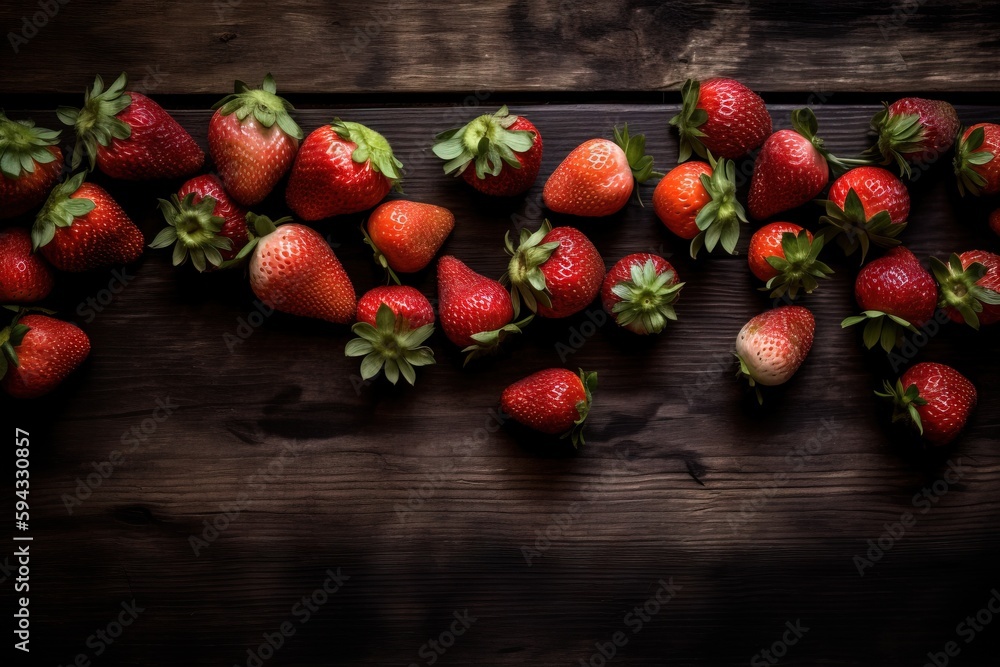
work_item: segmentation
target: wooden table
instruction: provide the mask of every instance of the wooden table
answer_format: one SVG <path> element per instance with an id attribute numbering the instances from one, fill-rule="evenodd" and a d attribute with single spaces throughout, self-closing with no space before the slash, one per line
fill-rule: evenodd
<path id="1" fill-rule="evenodd" d="M 244 277 L 175 270 L 164 252 L 149 251 L 137 265 L 83 276 L 62 276 L 49 304 L 84 328 L 94 344 L 90 361 L 45 402 L 3 402 L 4 423 L 31 432 L 31 656 L 13 664 L 72 664 L 79 654 L 96 665 L 563 665 L 771 665 L 761 650 L 788 665 L 922 665 L 934 654 L 954 665 L 996 665 L 1000 618 L 970 634 L 955 626 L 984 609 L 1000 582 L 1000 382 L 996 332 L 945 326 L 913 358 L 952 363 L 976 383 L 981 402 L 964 436 L 948 450 L 922 454 L 895 441 L 872 391 L 898 370 L 838 322 L 856 309 L 851 288 L 857 263 L 829 253 L 837 275 L 804 301 L 817 317 L 817 343 L 798 376 L 759 407 L 736 381 L 729 351 L 742 323 L 770 305 L 745 267 L 746 229 L 737 256 L 693 260 L 647 209 L 633 204 L 611 219 L 584 221 L 549 215 L 555 224 L 580 225 L 610 263 L 633 251 L 668 255 L 686 282 L 678 320 L 663 336 L 641 340 L 603 322 L 598 304 L 569 320 L 538 322 L 501 358 L 462 370 L 460 355 L 438 331 L 431 340 L 439 364 L 420 371 L 416 389 L 360 383 L 356 361 L 342 356 L 348 329 L 278 314 L 259 318 Z M 13 56 L 6 50 L 0 75 L 6 111 L 55 127 L 54 104 L 74 102 L 93 74 L 128 70 L 204 144 L 210 105 L 237 76 L 252 81 L 269 69 L 302 110 L 296 116 L 307 132 L 337 115 L 383 131 L 408 169 L 405 196 L 450 207 L 459 221 L 445 248 L 488 276 L 502 273 L 504 232 L 541 222 L 540 185 L 570 148 L 621 123 L 646 134 L 659 168 L 673 167 L 677 144 L 665 121 L 677 110 L 679 84 L 688 76 L 735 75 L 766 94 L 777 128 L 789 126 L 790 109 L 810 103 L 831 149 L 845 155 L 867 146 L 866 127 L 880 100 L 909 91 L 936 92 L 957 103 L 963 122 L 1000 121 L 996 3 L 915 2 L 869 14 L 868 3 L 838 2 L 808 9 L 776 2 L 611 3 L 598 7 L 555 2 L 380 2 L 350 12 L 339 3 L 185 2 L 166 5 L 120 2 L 111 10 L 71 1 Z M 525 198 L 510 202 L 487 200 L 444 174 L 429 149 L 433 134 L 507 102 L 536 122 L 546 141 L 541 179 Z M 598 371 L 600 380 L 585 446 L 576 452 L 495 423 L 499 393 L 509 382 L 542 367 L 564 366 Z M 922 259 L 968 248 L 1000 249 L 984 222 L 994 202 L 959 198 L 947 159 L 923 172 L 911 188 L 914 210 L 904 242 Z M 358 230 L 362 215 L 319 223 L 361 293 L 380 281 Z M 124 184 L 99 177 L 151 238 L 162 224 L 154 203 L 179 183 Z M 0 8 L 0 26 L 11 28 L 39 8 L 31 1 Z M 820 209 L 808 205 L 787 217 L 813 227 Z M 859 572 L 859 562 L 880 539 L 885 553 Z M 433 270 L 410 282 L 433 298 Z M 2 575 L 9 591 L 14 558 L 8 549 Z M 280 192 L 261 209 L 282 213 Z M 352 42 L 368 26 L 370 43 Z"/>

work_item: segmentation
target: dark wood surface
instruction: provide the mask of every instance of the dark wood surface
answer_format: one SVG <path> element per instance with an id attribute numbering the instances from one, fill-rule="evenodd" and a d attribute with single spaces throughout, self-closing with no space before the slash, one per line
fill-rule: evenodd
<path id="1" fill-rule="evenodd" d="M 920 665 L 952 639 L 961 643 L 961 665 L 995 665 L 1000 627 L 988 626 L 966 646 L 955 625 L 984 606 L 1000 580 L 1000 382 L 996 332 L 946 326 L 916 357 L 952 363 L 976 383 L 981 405 L 955 447 L 927 456 L 894 439 L 871 392 L 894 373 L 883 354 L 862 352 L 858 331 L 842 331 L 838 322 L 856 309 L 851 291 L 856 264 L 829 252 L 836 276 L 803 302 L 817 315 L 817 344 L 797 376 L 759 407 L 735 379 L 729 350 L 746 319 L 770 306 L 745 265 L 746 228 L 737 257 L 713 256 L 694 262 L 647 208 L 632 204 L 621 214 L 594 222 L 551 216 L 555 224 L 577 224 L 594 240 L 609 265 L 629 252 L 651 250 L 668 255 L 687 284 L 677 309 L 681 319 L 662 336 L 640 339 L 608 326 L 584 328 L 599 306 L 568 320 L 535 323 L 504 357 L 463 370 L 458 353 L 438 331 L 430 341 L 440 363 L 420 371 L 416 389 L 358 385 L 357 362 L 342 356 L 348 328 L 275 314 L 230 351 L 225 340 L 255 308 L 243 275 L 199 275 L 170 266 L 168 254 L 148 250 L 125 288 L 90 318 L 85 301 L 108 287 L 112 272 L 62 277 L 50 304 L 85 328 L 94 345 L 90 360 L 47 402 L 4 403 L 5 423 L 30 430 L 32 439 L 32 621 L 36 623 L 31 664 L 69 664 L 81 652 L 98 664 L 242 665 L 267 634 L 290 620 L 296 631 L 267 665 L 427 665 L 420 647 L 447 630 L 457 609 L 478 619 L 438 661 L 450 665 L 578 665 L 621 630 L 628 635 L 615 660 L 626 665 L 745 665 L 799 619 L 809 630 L 781 665 Z M 407 167 L 406 196 L 447 206 L 459 221 L 444 249 L 491 276 L 504 270 L 503 234 L 545 216 L 537 204 L 544 178 L 573 146 L 622 122 L 644 133 L 660 168 L 673 166 L 677 143 L 666 127 L 674 105 L 523 106 L 545 137 L 542 178 L 525 198 L 507 202 L 489 201 L 443 173 L 428 149 L 434 134 L 475 112 L 452 108 L 308 110 L 297 115 L 307 132 L 338 113 L 383 131 Z M 600 380 L 585 445 L 578 452 L 490 422 L 503 386 L 537 369 L 562 365 L 598 371 Z M 912 186 L 913 212 L 905 243 L 922 259 L 964 249 L 1000 247 L 985 225 L 987 203 L 958 198 L 947 159 L 924 172 Z M 362 215 L 319 223 L 361 292 L 380 282 L 358 230 Z M 865 147 L 867 121 L 876 108 L 830 104 L 815 109 L 831 149 L 849 154 Z M 178 405 L 70 515 L 64 499 L 151 416 L 159 400 Z M 126 184 L 101 179 L 151 238 L 161 225 L 154 203 L 178 183 Z M 852 560 L 907 510 L 918 522 L 861 578 Z M 86 641 L 131 599 L 146 610 L 99 659 Z M 330 567 L 351 579 L 303 625 L 291 606 L 322 585 Z M 636 634 L 622 618 L 672 577 L 678 594 Z M 196 556 L 189 540 L 241 496 L 251 502 Z M 924 515 L 912 497 L 941 478 L 951 460 L 966 471 Z M 204 146 L 209 112 L 192 110 L 175 114 Z M 962 121 L 1000 120 L 1000 106 L 961 107 Z M 811 204 L 786 217 L 814 226 L 820 209 Z M 409 281 L 432 298 L 436 291 L 432 270 Z M 788 127 L 790 106 L 774 106 L 775 127 Z M 552 542 L 539 554 L 524 556 L 546 530 Z M 261 209 L 282 213 L 280 192 Z M 270 464 L 277 470 L 271 482 L 258 476 Z M 560 345 L 579 348 L 560 361 Z"/>
<path id="2" fill-rule="evenodd" d="M 8 37 L 3 44 L 0 91 L 25 93 L 82 91 L 97 71 L 112 77 L 122 70 L 164 93 L 222 93 L 232 80 L 272 70 L 282 91 L 323 93 L 468 91 L 481 88 L 499 91 L 677 91 L 685 79 L 728 74 L 762 91 L 995 91 L 1000 81 L 1000 53 L 994 41 L 1000 26 L 1000 3 L 989 1 L 904 0 L 874 3 L 862 0 L 798 3 L 775 0 L 620 1 L 596 4 L 562 0 L 504 0 L 497 2 L 426 0 L 372 0 L 367 3 L 248 0 L 149 2 L 121 0 L 110 2 L 48 0 L 61 9 L 49 20 L 42 13 L 37 31 L 22 24 L 39 12 L 39 0 L 11 0 L 0 5 L 0 25 L 5 33 L 34 35 L 15 52 Z"/>

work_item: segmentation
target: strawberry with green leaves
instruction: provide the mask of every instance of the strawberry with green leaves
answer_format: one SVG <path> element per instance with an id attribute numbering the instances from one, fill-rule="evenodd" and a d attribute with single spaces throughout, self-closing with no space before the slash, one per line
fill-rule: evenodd
<path id="1" fill-rule="evenodd" d="M 454 228 L 455 217 L 448 209 L 430 204 L 404 200 L 393 200 L 382 204 L 373 211 L 367 222 L 367 230 L 362 228 L 366 243 L 373 249 L 375 262 L 385 269 L 391 279 L 399 284 L 397 273 L 414 273 L 428 266 Z"/>
<path id="2" fill-rule="evenodd" d="M 30 232 L 20 227 L 11 227 L 0 231 L 0 303 L 12 303 L 21 304 L 37 302 L 45 298 L 53 289 L 55 281 L 51 269 L 41 255 L 33 252 Z"/>
<path id="3" fill-rule="evenodd" d="M 1000 255 L 980 250 L 974 250 L 952 255 L 947 264 L 936 258 L 931 258 L 931 269 L 939 286 L 939 304 L 953 321 L 965 323 L 978 330 L 981 325 L 990 325 L 1000 322 Z"/>
<path id="4" fill-rule="evenodd" d="M 16 217 L 37 208 L 43 202 L 58 178 L 63 166 L 63 155 L 58 145 L 59 131 L 36 127 L 31 120 L 13 121 L 0 111 L 0 218 Z"/>
<path id="5" fill-rule="evenodd" d="M 314 130 L 301 145 L 292 168 L 286 192 L 287 204 L 297 216 L 306 221 L 314 221 L 329 217 L 359 212 L 374 207 L 397 185 L 401 177 L 402 164 L 393 154 L 390 144 L 382 135 L 359 123 L 338 120 Z"/>
<path id="6" fill-rule="evenodd" d="M 34 313 L 26 314 L 22 309 L 9 326 L 0 331 L 0 386 L 10 397 L 22 399 L 37 398 L 51 392 L 67 378 L 87 357 L 90 351 L 90 342 L 86 334 L 75 325 L 41 314 Z"/>
<path id="7" fill-rule="evenodd" d="M 678 319 L 674 307 L 685 284 L 680 282 L 676 269 L 665 259 L 652 253 L 634 253 L 620 259 L 606 275 L 601 288 L 602 305 L 618 325 L 640 335 L 660 333 L 669 321 Z"/>
<path id="8" fill-rule="evenodd" d="M 251 88 L 244 82 L 237 80 L 232 93 L 211 107 L 216 110 L 211 119 L 208 132 L 209 151 L 227 191 L 235 201 L 245 206 L 255 205 L 264 199 L 291 167 L 304 133 L 291 116 L 292 104 L 277 95 L 275 82 L 270 73 L 265 76 L 261 88 Z"/>
<path id="9" fill-rule="evenodd" d="M 851 169 L 835 180 L 829 191 L 828 200 L 824 202 L 827 214 L 819 219 L 826 225 L 823 233 L 828 239 L 835 238 L 848 255 L 860 248 L 862 264 L 872 244 L 882 247 L 891 247 L 900 243 L 897 238 L 906 227 L 910 208 L 910 199 L 907 189 L 900 179 L 886 169 L 872 166 L 864 166 Z"/>
<path id="10" fill-rule="evenodd" d="M 787 294 L 789 298 L 795 299 L 800 289 L 810 295 L 818 286 L 818 279 L 828 279 L 834 270 L 818 259 L 824 244 L 822 237 L 815 239 L 809 231 L 790 222 L 775 222 L 763 226 L 752 235 L 748 251 L 748 262 L 751 272 L 766 285 L 761 289 L 770 291 L 771 298 L 779 298 Z"/>
<path id="11" fill-rule="evenodd" d="M 56 113 L 63 123 L 74 128 L 77 138 L 71 161 L 72 168 L 76 169 L 86 158 L 90 169 L 96 167 L 110 177 L 126 180 L 143 180 L 177 178 L 191 175 L 201 169 L 205 158 L 204 153 L 189 133 L 158 104 L 144 95 L 126 90 L 127 76 L 124 72 L 105 91 L 103 79 L 97 75 L 93 87 L 86 92 L 83 108 L 60 107 Z"/>
<path id="12" fill-rule="evenodd" d="M 1000 190 L 1000 124 L 988 123 L 980 123 L 968 127 L 962 134 L 957 144 L 954 162 L 954 168 L 958 181 L 958 189 L 963 196 L 967 192 L 977 196 L 997 194 Z"/>
<path id="13" fill-rule="evenodd" d="M 475 189 L 485 194 L 503 197 L 515 196 L 524 193 L 534 184 L 540 169 L 542 156 L 542 138 L 537 128 L 525 117 L 511 114 L 504 105 L 495 113 L 480 116 L 464 126 L 439 134 L 432 149 L 435 155 L 446 161 L 444 173 L 460 176 Z"/>
<path id="14" fill-rule="evenodd" d="M 867 152 L 882 156 L 882 165 L 897 164 L 902 175 L 909 177 L 912 171 L 911 162 L 930 163 L 951 149 L 961 125 L 955 108 L 949 102 L 913 97 L 899 99 L 891 104 L 886 103 L 883 109 L 872 118 L 871 127 L 878 137 L 877 144 Z"/>
<path id="15" fill-rule="evenodd" d="M 740 368 L 739 375 L 747 379 L 751 387 L 755 388 L 758 402 L 764 401 L 760 386 L 774 386 L 786 383 L 802 365 L 812 347 L 815 331 L 815 319 L 809 310 L 801 306 L 782 306 L 759 314 L 746 323 L 737 336 L 735 352 Z"/>
<path id="16" fill-rule="evenodd" d="M 536 372 L 508 386 L 503 392 L 501 398 L 501 410 L 518 422 L 541 433 L 569 438 L 575 448 L 584 443 L 583 426 L 590 412 L 593 399 L 593 391 L 597 385 L 597 373 L 580 370 L 579 375 L 562 368 L 552 368 Z"/>
<path id="17" fill-rule="evenodd" d="M 360 298 L 357 308 L 357 322 L 351 329 L 358 337 L 346 343 L 345 354 L 350 357 L 364 356 L 361 365 L 361 377 L 365 380 L 375 377 L 384 370 L 386 378 L 393 384 L 397 383 L 400 375 L 412 386 L 415 382 L 415 367 L 435 364 L 433 351 L 423 344 L 433 333 L 434 311 L 428 299 L 413 287 L 398 285 L 375 287 Z"/>
<path id="18" fill-rule="evenodd" d="M 682 88 L 682 110 L 668 122 L 678 128 L 680 144 L 678 162 L 682 163 L 691 157 L 692 152 L 707 160 L 709 154 L 732 160 L 736 159 L 759 147 L 772 132 L 772 121 L 763 100 L 754 92 L 736 80 L 728 78 L 711 78 L 701 82 L 689 78 Z"/>
<path id="19" fill-rule="evenodd" d="M 922 362 L 910 367 L 895 384 L 886 381 L 883 392 L 875 392 L 877 396 L 893 401 L 894 405 L 893 422 L 906 421 L 919 432 L 928 443 L 939 446 L 948 444 L 957 437 L 964 428 L 977 402 L 977 393 L 973 383 L 952 367 L 940 363 Z"/>
<path id="20" fill-rule="evenodd" d="M 58 270 L 70 272 L 80 272 L 133 262 L 141 256 L 144 243 L 142 233 L 112 197 L 101 186 L 84 181 L 86 173 L 79 173 L 54 188 L 36 218 L 31 234 L 33 248 L 38 251 Z"/>

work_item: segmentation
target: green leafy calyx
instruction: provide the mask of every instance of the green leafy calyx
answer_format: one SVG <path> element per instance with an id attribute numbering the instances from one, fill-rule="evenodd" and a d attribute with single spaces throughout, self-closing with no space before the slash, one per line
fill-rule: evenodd
<path id="1" fill-rule="evenodd" d="M 84 156 L 88 158 L 89 169 L 93 169 L 96 163 L 98 146 L 108 147 L 114 139 L 125 140 L 131 136 L 131 126 L 116 117 L 131 104 L 132 98 L 124 91 L 127 84 L 127 75 L 123 72 L 105 91 L 103 79 L 98 74 L 91 89 L 85 92 L 84 106 L 80 109 L 69 107 L 59 107 L 56 113 L 62 123 L 74 127 L 77 139 L 71 158 L 71 165 L 74 170 L 82 163 Z"/>
<path id="2" fill-rule="evenodd" d="M 679 136 L 679 147 L 678 164 L 688 160 L 694 153 L 704 158 L 708 158 L 708 151 L 700 139 L 706 135 L 699 129 L 708 119 L 708 112 L 698 106 L 700 94 L 700 83 L 693 79 L 688 79 L 682 87 L 682 107 L 680 112 L 669 120 L 669 124 L 678 128 Z"/>
<path id="3" fill-rule="evenodd" d="M 423 344 L 434 332 L 432 323 L 411 330 L 408 319 L 396 316 L 388 305 L 381 303 L 377 311 L 375 327 L 365 322 L 359 322 L 353 325 L 352 330 L 358 337 L 348 342 L 345 348 L 345 355 L 351 357 L 364 357 L 361 364 L 361 375 L 366 381 L 384 371 L 385 376 L 392 384 L 396 384 L 401 374 L 412 387 L 416 380 L 415 367 L 435 364 L 433 351 Z"/>
<path id="4" fill-rule="evenodd" d="M 719 243 L 727 253 L 734 254 L 740 235 L 740 223 L 748 223 L 743 205 L 738 201 L 736 191 L 736 169 L 734 161 L 723 159 L 716 161 L 709 153 L 709 160 L 713 170 L 711 175 L 701 174 L 700 180 L 711 199 L 697 214 L 695 222 L 700 232 L 691 240 L 690 255 L 695 259 L 702 248 L 711 253 Z"/>
<path id="5" fill-rule="evenodd" d="M 877 142 L 867 153 L 882 156 L 881 164 L 888 165 L 895 161 L 902 175 L 908 178 L 911 174 L 911 167 L 904 155 L 923 152 L 926 130 L 918 114 L 891 114 L 888 103 L 883 103 L 884 108 L 872 118 L 871 127 L 878 137 Z"/>
<path id="6" fill-rule="evenodd" d="M 359 123 L 343 121 L 336 119 L 331 126 L 342 139 L 357 144 L 351 156 L 353 161 L 359 163 L 369 162 L 374 171 L 383 175 L 391 181 L 395 187 L 402 176 L 402 163 L 394 156 L 390 144 L 382 135 Z"/>
<path id="7" fill-rule="evenodd" d="M 887 354 L 892 352 L 893 348 L 902 345 L 906 331 L 913 333 L 919 333 L 918 329 L 912 324 L 903 318 L 876 310 L 865 310 L 862 314 L 849 317 L 844 319 L 841 324 L 842 328 L 853 326 L 862 322 L 866 322 L 863 332 L 863 340 L 866 348 L 871 349 L 879 344 Z"/>
<path id="8" fill-rule="evenodd" d="M 83 197 L 73 198 L 69 197 L 81 187 L 85 179 L 86 173 L 80 172 L 54 188 L 36 217 L 31 233 L 33 249 L 37 251 L 41 247 L 47 245 L 54 237 L 56 229 L 60 227 L 70 227 L 77 218 L 87 215 L 95 208 L 95 203 L 91 200 Z"/>
<path id="9" fill-rule="evenodd" d="M 1000 293 L 977 284 L 986 274 L 988 270 L 986 266 L 975 261 L 967 267 L 963 267 L 960 257 L 953 253 L 949 258 L 947 264 L 936 258 L 930 260 L 932 273 L 939 285 L 939 307 L 955 309 L 972 329 L 978 330 L 980 325 L 978 314 L 982 312 L 985 305 L 1000 305 Z"/>
<path id="10" fill-rule="evenodd" d="M 232 240 L 219 234 L 226 220 L 222 217 L 214 215 L 216 200 L 209 196 L 204 197 L 195 205 L 194 201 L 195 193 L 189 193 L 182 200 L 175 194 L 169 200 L 159 199 L 159 207 L 168 226 L 162 229 L 148 246 L 152 248 L 163 248 L 173 246 L 172 262 L 174 266 L 184 264 L 190 256 L 192 263 L 199 272 L 205 271 L 208 266 L 219 267 L 223 261 L 220 250 L 231 250 Z"/>
<path id="11" fill-rule="evenodd" d="M 803 230 L 795 234 L 787 231 L 782 234 L 781 246 L 784 257 L 776 256 L 768 256 L 765 261 L 779 273 L 768 280 L 763 290 L 770 290 L 770 298 L 778 298 L 786 295 L 793 300 L 797 297 L 799 288 L 809 295 L 818 287 L 818 279 L 827 279 L 833 274 L 833 270 L 826 264 L 817 259 L 824 245 L 824 238 L 820 235 L 811 241 L 807 232 Z"/>
<path id="12" fill-rule="evenodd" d="M 886 248 L 898 245 L 902 242 L 897 238 L 907 226 L 907 222 L 894 223 L 887 210 L 882 210 L 871 217 L 867 217 L 862 203 L 856 191 L 852 187 L 846 195 L 843 209 L 830 199 L 818 202 L 825 207 L 825 215 L 819 219 L 824 226 L 820 233 L 827 241 L 835 239 L 848 256 L 861 248 L 861 263 L 863 263 L 872 244 Z"/>
<path id="13" fill-rule="evenodd" d="M 12 121 L 4 113 L 0 111 L 0 173 L 7 178 L 18 179 L 23 175 L 34 173 L 37 165 L 51 163 L 57 158 L 49 147 L 58 145 L 59 131 L 35 127 L 33 121 L 27 120 Z"/>
<path id="14" fill-rule="evenodd" d="M 507 107 L 503 106 L 496 113 L 479 116 L 461 128 L 453 129 L 437 135 L 432 150 L 440 158 L 447 161 L 443 170 L 448 174 L 460 175 L 473 164 L 478 179 L 483 179 L 487 175 L 498 176 L 505 164 L 514 170 L 522 167 L 516 153 L 524 153 L 531 149 L 537 139 L 535 133 L 527 130 L 509 130 L 511 126 L 518 120 L 518 116 L 510 114 Z"/>
<path id="15" fill-rule="evenodd" d="M 576 408 L 579 416 L 572 429 L 562 435 L 561 438 L 569 438 L 575 448 L 586 443 L 583 433 L 584 424 L 589 415 L 593 400 L 593 392 L 597 386 L 598 380 L 596 372 L 586 372 L 582 369 L 579 369 L 579 376 L 585 392 L 585 399 L 576 403 Z"/>
<path id="16" fill-rule="evenodd" d="M 908 420 L 918 429 L 919 433 L 923 435 L 922 421 L 917 408 L 927 404 L 926 399 L 920 397 L 918 387 L 914 384 L 904 387 L 901 380 L 897 380 L 895 384 L 888 381 L 884 381 L 884 390 L 874 392 L 876 396 L 893 401 L 894 409 L 892 421 L 897 422 L 903 420 Z"/>
<path id="17" fill-rule="evenodd" d="M 980 195 L 982 188 L 987 185 L 987 179 L 974 168 L 977 166 L 987 164 L 995 158 L 993 153 L 983 148 L 985 137 L 985 127 L 978 127 L 970 133 L 968 137 L 960 138 L 957 144 L 955 157 L 953 162 L 954 170 L 958 180 L 958 187 L 961 195 L 964 196 L 966 192 L 976 196 Z"/>
<path id="18" fill-rule="evenodd" d="M 261 88 L 252 88 L 242 81 L 236 80 L 233 93 L 225 97 L 213 106 L 223 116 L 234 114 L 241 123 L 251 116 L 266 129 L 276 124 L 288 136 L 298 140 L 303 139 L 304 133 L 288 112 L 295 108 L 286 100 L 276 94 L 276 83 L 269 72 L 265 77 Z"/>
<path id="19" fill-rule="evenodd" d="M 648 334 L 659 333 L 664 329 L 668 321 L 677 319 L 674 306 L 685 283 L 671 283 L 676 277 L 674 270 L 668 270 L 658 274 L 654 260 L 648 260 L 644 263 L 633 263 L 630 267 L 630 278 L 614 285 L 611 291 L 621 300 L 613 306 L 612 313 L 620 326 L 636 329 Z"/>
<path id="20" fill-rule="evenodd" d="M 545 276 L 541 268 L 559 246 L 558 242 L 543 243 L 544 238 L 552 231 L 551 223 L 546 219 L 534 234 L 525 228 L 521 229 L 517 247 L 515 247 L 508 231 L 505 237 L 505 250 L 511 257 L 507 272 L 502 278 L 501 282 L 510 284 L 511 297 L 516 317 L 520 313 L 521 301 L 532 312 L 536 312 L 539 304 L 551 308 L 551 295 L 547 288 Z"/>

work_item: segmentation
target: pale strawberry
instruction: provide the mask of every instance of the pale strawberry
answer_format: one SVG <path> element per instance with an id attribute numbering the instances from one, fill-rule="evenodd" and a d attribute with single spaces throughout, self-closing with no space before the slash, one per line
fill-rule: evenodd
<path id="1" fill-rule="evenodd" d="M 759 314 L 746 323 L 737 336 L 735 352 L 740 364 L 740 374 L 748 380 L 751 387 L 755 387 L 759 403 L 763 399 L 759 386 L 773 386 L 783 384 L 791 378 L 805 360 L 813 344 L 815 329 L 815 321 L 811 312 L 802 306 L 782 306 Z"/>

